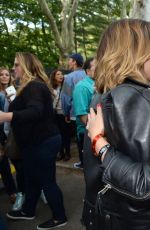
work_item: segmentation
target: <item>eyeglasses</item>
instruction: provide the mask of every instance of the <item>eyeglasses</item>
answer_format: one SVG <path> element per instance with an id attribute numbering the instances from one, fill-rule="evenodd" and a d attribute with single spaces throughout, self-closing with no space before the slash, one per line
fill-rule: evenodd
<path id="1" fill-rule="evenodd" d="M 14 67 L 18 67 L 19 65 L 19 63 L 14 63 Z"/>

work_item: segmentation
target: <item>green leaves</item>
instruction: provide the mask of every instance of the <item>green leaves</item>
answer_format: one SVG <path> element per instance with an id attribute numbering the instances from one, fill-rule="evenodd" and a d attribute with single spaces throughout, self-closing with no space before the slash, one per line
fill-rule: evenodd
<path id="1" fill-rule="evenodd" d="M 17 51 L 29 51 L 34 53 L 39 56 L 45 67 L 54 67 L 58 66 L 61 53 L 55 42 L 55 36 L 52 30 L 51 26 L 49 26 L 48 21 L 45 15 L 43 15 L 37 0 L 22 0 L 18 1 L 14 0 L 1 0 L 0 6 L 1 10 L 0 23 L 0 31 L 1 35 L 0 37 L 1 53 L 0 66 L 5 65 L 12 66 L 14 57 Z M 123 0 L 79 0 L 78 7 L 75 15 L 72 22 L 74 23 L 74 31 L 73 35 L 74 37 L 75 51 L 80 52 L 86 57 L 91 56 L 95 56 L 95 54 L 100 37 L 101 34 L 105 27 L 113 20 L 120 17 L 123 4 Z M 60 36 L 62 36 L 62 23 L 61 18 L 63 6 L 62 4 L 64 0 L 47 0 L 48 5 L 55 19 Z M 130 5 L 127 4 L 127 13 L 129 10 Z M 72 50 L 71 46 L 68 50 Z"/>

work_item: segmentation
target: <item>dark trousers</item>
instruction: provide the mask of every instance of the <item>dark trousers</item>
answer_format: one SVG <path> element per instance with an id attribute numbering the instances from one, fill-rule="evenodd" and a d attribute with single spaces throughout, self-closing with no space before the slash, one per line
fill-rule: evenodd
<path id="1" fill-rule="evenodd" d="M 66 123 L 64 115 L 60 114 L 56 114 L 56 120 L 58 128 L 59 128 L 62 139 L 61 149 L 60 151 L 62 155 L 70 155 L 70 151 L 71 137 L 71 127 L 70 123 Z"/>
<path id="2" fill-rule="evenodd" d="M 50 138 L 42 143 L 38 145 L 27 147 L 23 150 L 24 165 L 25 185 L 25 202 L 23 206 L 23 211 L 28 214 L 33 215 L 35 214 L 35 210 L 38 199 L 40 196 L 42 188 L 43 190 L 49 205 L 52 211 L 53 217 L 54 219 L 61 220 L 65 218 L 65 212 L 63 204 L 63 198 L 62 193 L 56 182 L 56 156 L 60 149 L 61 143 L 61 136 L 59 135 Z"/>
<path id="3" fill-rule="evenodd" d="M 7 156 L 6 158 L 5 154 L 0 162 L 0 172 L 2 179 L 3 182 L 5 186 L 6 191 L 8 194 L 9 195 L 16 193 L 16 187 L 13 177 L 12 177 L 10 165 Z"/>
<path id="4" fill-rule="evenodd" d="M 84 137 L 84 133 L 79 133 L 77 136 L 77 143 L 79 155 L 79 159 L 83 165 L 83 151 Z"/>
<path id="5" fill-rule="evenodd" d="M 6 230 L 7 229 L 5 224 L 4 221 L 0 215 L 0 230 Z"/>
<path id="6" fill-rule="evenodd" d="M 24 179 L 24 172 L 23 159 L 11 159 L 11 161 L 15 168 L 16 172 L 16 177 L 17 187 L 17 191 L 20 192 L 24 193 L 25 191 L 25 187 L 24 182 L 25 184 Z"/>
<path id="7" fill-rule="evenodd" d="M 8 194 L 9 195 L 16 193 L 16 186 L 13 178 L 11 172 L 10 164 L 8 160 L 8 157 L 4 155 L 0 161 L 0 172 L 6 191 Z M 3 130 L 3 124 L 1 124 L 0 127 L 0 143 L 3 147 L 6 139 L 6 136 Z"/>

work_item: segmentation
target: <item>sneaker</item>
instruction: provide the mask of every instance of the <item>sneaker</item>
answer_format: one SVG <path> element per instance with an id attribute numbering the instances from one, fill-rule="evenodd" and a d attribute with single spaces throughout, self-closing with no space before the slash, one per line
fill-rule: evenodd
<path id="1" fill-rule="evenodd" d="M 67 220 L 59 220 L 56 222 L 52 219 L 49 220 L 37 226 L 37 230 L 46 230 L 53 229 L 54 228 L 63 226 L 67 224 Z"/>
<path id="2" fill-rule="evenodd" d="M 21 209 L 25 199 L 25 195 L 22 194 L 22 192 L 18 192 L 20 193 L 17 193 L 16 199 L 14 205 L 13 203 L 12 209 L 13 211 L 17 211 Z"/>
<path id="3" fill-rule="evenodd" d="M 46 204 L 48 203 L 43 190 L 41 190 L 41 198 L 45 205 Z"/>
<path id="4" fill-rule="evenodd" d="M 83 164 L 80 162 L 76 162 L 78 163 L 74 163 L 74 168 L 81 169 L 83 169 Z"/>
<path id="5" fill-rule="evenodd" d="M 33 216 L 26 214 L 22 211 L 11 211 L 6 214 L 6 215 L 9 219 L 16 220 L 32 220 L 36 217 L 34 216 Z"/>

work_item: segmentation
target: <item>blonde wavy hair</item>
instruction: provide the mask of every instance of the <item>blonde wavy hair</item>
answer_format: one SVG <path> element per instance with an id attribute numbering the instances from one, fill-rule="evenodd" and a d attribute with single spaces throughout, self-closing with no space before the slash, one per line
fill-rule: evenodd
<path id="1" fill-rule="evenodd" d="M 143 72 L 144 63 L 150 59 L 150 23 L 142 20 L 136 19 L 124 19 L 113 22 L 104 32 L 97 51 L 95 75 L 96 87 L 98 92 L 102 93 L 115 87 L 123 82 L 127 78 L 133 79 L 139 81 L 143 83 L 147 83 L 147 81 L 144 77 Z"/>
<path id="2" fill-rule="evenodd" d="M 15 57 L 16 57 L 18 63 L 22 69 L 23 73 L 23 75 L 20 80 L 20 86 L 17 92 L 17 94 L 21 94 L 20 93 L 24 88 L 30 81 L 38 79 L 45 83 L 47 85 L 51 92 L 52 92 L 49 79 L 45 72 L 42 64 L 40 61 L 34 54 L 25 52 L 18 52 Z"/>
<path id="3" fill-rule="evenodd" d="M 4 70 L 8 71 L 9 75 L 9 79 L 8 86 L 13 85 L 11 76 L 9 68 L 3 66 L 1 67 L 0 68 L 0 76 L 3 70 Z M 2 84 L 1 85 L 1 80 L 0 83 L 0 92 L 4 90 L 4 88 Z"/>

